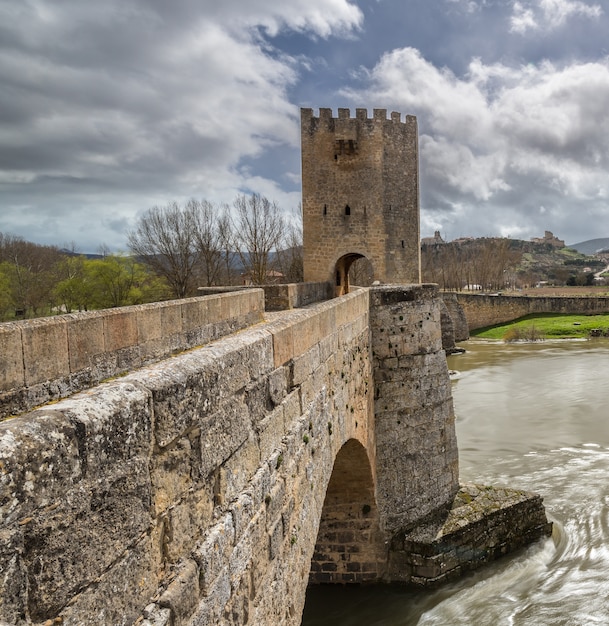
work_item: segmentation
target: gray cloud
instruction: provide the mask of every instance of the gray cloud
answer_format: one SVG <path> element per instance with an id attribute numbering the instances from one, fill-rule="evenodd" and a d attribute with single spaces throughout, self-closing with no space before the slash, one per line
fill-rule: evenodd
<path id="1" fill-rule="evenodd" d="M 285 143 L 296 149 L 298 141 L 298 111 L 287 98 L 287 89 L 297 80 L 296 61 L 288 53 L 277 54 L 256 29 L 275 34 L 285 27 L 321 37 L 350 32 L 361 24 L 361 11 L 345 0 L 313 0 L 302 8 L 297 0 L 284 1 L 162 2 L 110 0 L 95 4 L 67 0 L 63 2 L 0 2 L 0 189 L 2 208 L 0 228 L 45 243 L 80 237 L 85 248 L 105 242 L 124 247 L 124 231 L 138 214 L 153 203 L 189 196 L 233 196 L 256 178 L 242 179 L 238 164 L 245 158 L 256 158 L 273 146 Z M 108 214 L 93 229 L 90 222 Z M 39 218 L 26 218 L 30 212 Z"/>
<path id="2" fill-rule="evenodd" d="M 593 63 L 574 63 L 558 67 L 549 62 L 512 67 L 473 60 L 467 75 L 460 78 L 447 69 L 436 68 L 411 47 L 387 53 L 366 76 L 367 86 L 361 91 L 347 90 L 347 96 L 363 104 L 374 97 L 399 110 L 417 112 L 421 135 L 421 167 L 424 176 L 423 197 L 425 228 L 446 230 L 457 235 L 485 235 L 493 233 L 527 238 L 546 228 L 560 232 L 571 241 L 592 231 L 594 221 L 608 209 L 609 191 L 606 173 L 609 167 L 609 147 L 606 140 L 609 132 L 609 63 L 606 58 Z"/>
<path id="3" fill-rule="evenodd" d="M 529 237 L 550 229 L 569 241 L 595 237 L 606 222 L 607 196 L 609 71 L 605 42 L 609 17 L 594 0 L 424 0 L 364 2 L 360 0 L 268 0 L 177 0 L 108 0 L 97 4 L 73 0 L 0 0 L 0 229 L 42 243 L 76 242 L 83 251 L 94 251 L 102 242 L 117 250 L 125 247 L 125 233 L 148 207 L 194 196 L 230 204 L 237 193 L 254 191 L 266 194 L 290 210 L 299 204 L 299 106 L 385 107 L 420 116 L 423 221 L 423 235 L 439 229 L 453 236 L 500 234 Z"/>

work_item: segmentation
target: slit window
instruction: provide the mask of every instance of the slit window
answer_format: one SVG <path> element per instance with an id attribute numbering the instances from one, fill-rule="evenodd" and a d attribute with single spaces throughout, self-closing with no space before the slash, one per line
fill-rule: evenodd
<path id="1" fill-rule="evenodd" d="M 347 204 L 345 207 L 345 215 L 351 215 L 351 209 L 349 205 Z"/>

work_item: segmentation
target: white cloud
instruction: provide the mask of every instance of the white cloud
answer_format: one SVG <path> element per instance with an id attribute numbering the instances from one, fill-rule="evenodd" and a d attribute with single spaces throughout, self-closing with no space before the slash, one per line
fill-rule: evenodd
<path id="1" fill-rule="evenodd" d="M 570 17 L 577 16 L 592 18 L 599 18 L 604 11 L 600 5 L 587 3 L 581 0 L 537 0 L 529 1 L 528 5 L 518 0 L 513 3 L 513 12 L 511 18 L 511 32 L 523 34 L 530 30 L 536 30 L 543 29 L 552 30 L 562 27 Z"/>
<path id="2" fill-rule="evenodd" d="M 479 60 L 472 61 L 468 75 L 460 78 L 447 69 L 436 68 L 411 47 L 387 53 L 374 68 L 365 74 L 367 85 L 362 91 L 349 90 L 344 93 L 357 103 L 382 102 L 403 113 L 416 113 L 419 119 L 421 170 L 425 180 L 423 208 L 435 214 L 431 222 L 438 221 L 437 211 L 443 212 L 446 222 L 465 223 L 466 219 L 476 220 L 490 232 L 498 232 L 507 227 L 514 237 L 513 223 L 527 223 L 535 227 L 529 214 L 532 204 L 554 207 L 553 214 L 558 222 L 576 207 L 593 212 L 606 200 L 606 173 L 609 169 L 609 111 L 605 105 L 609 100 L 609 60 L 558 67 L 548 62 L 513 68 L 502 64 L 486 65 Z"/>
<path id="3" fill-rule="evenodd" d="M 510 31 L 522 34 L 529 30 L 536 30 L 539 26 L 536 20 L 534 12 L 531 8 L 526 8 L 520 1 L 515 1 L 513 7 L 513 13 L 511 19 L 511 26 Z"/>

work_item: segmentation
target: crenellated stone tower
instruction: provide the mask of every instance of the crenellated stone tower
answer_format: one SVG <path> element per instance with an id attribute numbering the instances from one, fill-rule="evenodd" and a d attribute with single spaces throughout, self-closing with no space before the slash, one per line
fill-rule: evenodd
<path id="1" fill-rule="evenodd" d="M 373 279 L 383 283 L 420 283 L 419 191 L 418 170 L 418 136 L 416 116 L 407 116 L 403 122 L 400 113 L 393 112 L 388 120 L 386 109 L 375 109 L 370 119 L 366 109 L 356 109 L 356 117 L 351 119 L 349 109 L 338 109 L 338 118 L 333 118 L 331 109 L 321 108 L 317 118 L 311 109 L 301 109 L 302 183 L 304 242 L 304 281 L 332 281 L 336 286 L 336 295 L 348 292 L 348 273 L 351 265 L 357 258 L 366 257 L 372 265 Z"/>

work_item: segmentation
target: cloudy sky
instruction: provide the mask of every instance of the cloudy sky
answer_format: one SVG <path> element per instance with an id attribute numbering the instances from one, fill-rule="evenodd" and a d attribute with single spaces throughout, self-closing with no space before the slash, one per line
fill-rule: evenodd
<path id="1" fill-rule="evenodd" d="M 38 243 L 72 245 L 82 252 L 95 252 L 103 244 L 113 250 L 126 250 L 126 234 L 148 208 L 194 197 L 230 204 L 238 193 L 260 192 L 290 211 L 298 208 L 300 193 L 299 107 L 383 108 L 419 116 L 422 237 L 439 230 L 447 240 L 463 236 L 507 236 L 526 239 L 550 230 L 569 243 L 609 235 L 609 2 L 605 0 L 280 0 L 0 0 L 0 230 Z"/>

